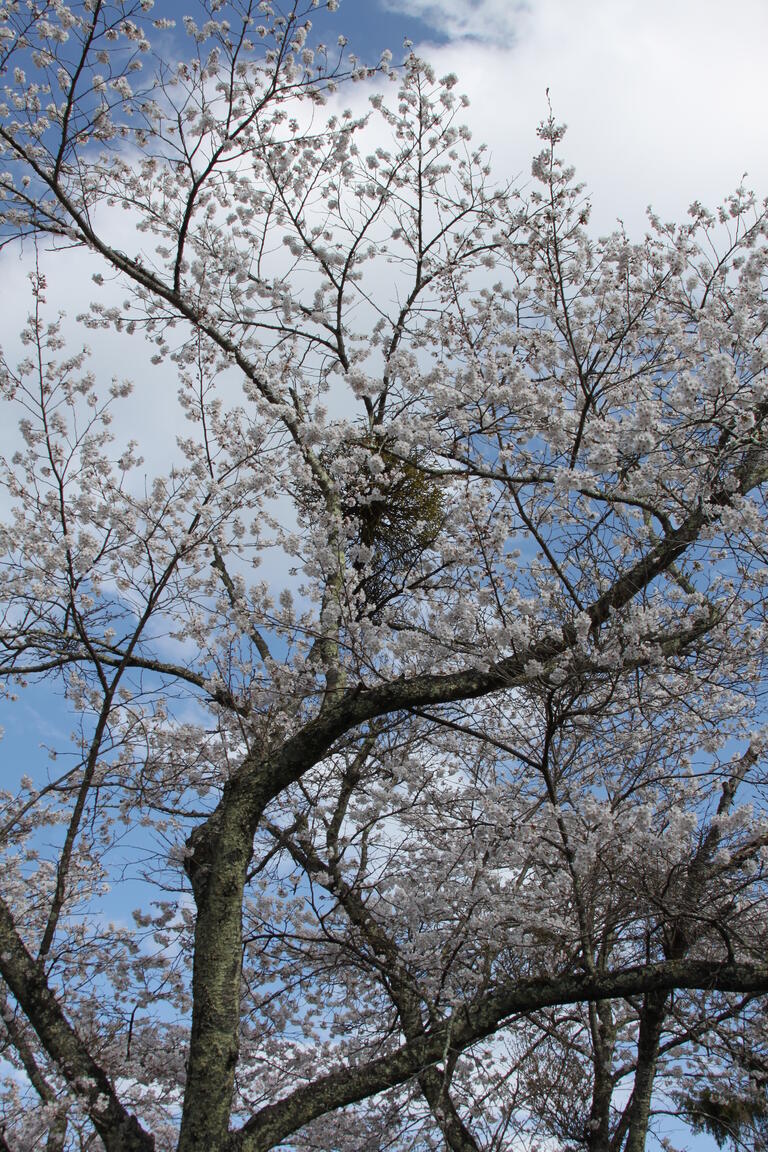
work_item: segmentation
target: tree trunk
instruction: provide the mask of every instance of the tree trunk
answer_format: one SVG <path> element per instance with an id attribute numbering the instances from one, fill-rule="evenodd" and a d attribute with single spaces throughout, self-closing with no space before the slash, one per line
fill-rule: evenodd
<path id="1" fill-rule="evenodd" d="M 610 1001 L 598 1001 L 591 1008 L 594 1055 L 594 1080 L 588 1133 L 586 1141 L 589 1152 L 609 1152 L 610 1144 L 610 1127 L 611 1107 L 614 1085 L 611 1073 L 616 1034 L 616 1029 L 612 1016 Z"/>
<path id="2" fill-rule="evenodd" d="M 637 1056 L 637 1064 L 629 1115 L 629 1129 L 624 1152 L 645 1152 L 652 1093 L 661 1036 L 666 1013 L 667 992 L 653 992 L 645 996 L 640 1021 Z"/>
<path id="3" fill-rule="evenodd" d="M 191 836 L 188 845 L 192 852 L 186 864 L 197 907 L 193 977 L 193 1004 L 189 1058 L 178 1152 L 224 1152 L 227 1142 L 239 1042 L 240 996 L 242 961 L 242 907 L 247 868 L 252 853 L 253 825 L 247 806 L 227 789 L 215 815 Z"/>

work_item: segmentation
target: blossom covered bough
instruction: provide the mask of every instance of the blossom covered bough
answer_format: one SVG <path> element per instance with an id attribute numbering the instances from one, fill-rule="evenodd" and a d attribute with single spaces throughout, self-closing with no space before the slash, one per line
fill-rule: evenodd
<path id="1" fill-rule="evenodd" d="M 7 705 L 38 681 L 69 710 L 72 738 L 3 780 L 0 1005 L 5 1082 L 0 1099 L 0 1148 L 261 1152 L 268 1149 L 515 1149 L 542 1145 L 612 1152 L 644 1150 L 656 1109 L 696 1111 L 703 1099 L 741 1100 L 742 1144 L 758 1130 L 766 1064 L 766 786 L 762 699 L 766 642 L 768 324 L 766 208 L 741 188 L 716 215 L 697 204 L 681 227 L 652 218 L 646 239 L 590 236 L 588 200 L 560 158 L 561 127 L 548 120 L 526 195 L 497 183 L 462 122 L 455 76 L 439 78 L 416 56 L 372 66 L 317 42 L 336 3 L 209 2 L 206 21 L 186 20 L 187 62 L 175 31 L 144 4 L 2 0 L 1 234 L 36 260 L 23 360 L 2 359 L 3 416 L 17 412 L 19 446 L 2 463 L 0 668 Z M 152 341 L 158 387 L 178 390 L 179 422 L 164 430 L 166 469 L 146 472 L 128 384 L 100 380 L 47 311 L 44 268 L 75 246 L 100 262 L 87 326 Z M 132 924 L 103 915 L 106 893 L 127 904 L 140 891 Z"/>

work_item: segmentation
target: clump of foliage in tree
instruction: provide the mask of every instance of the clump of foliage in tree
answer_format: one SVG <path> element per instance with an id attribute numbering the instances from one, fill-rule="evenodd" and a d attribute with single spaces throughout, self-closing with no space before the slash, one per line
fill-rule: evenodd
<path id="1" fill-rule="evenodd" d="M 694 1132 L 707 1133 L 715 1138 L 719 1149 L 730 1143 L 734 1148 L 749 1146 L 757 1151 L 768 1147 L 765 1130 L 768 1110 L 764 1096 L 721 1096 L 709 1086 L 705 1086 L 698 1094 L 683 1101 L 684 1110 Z"/>
<path id="2" fill-rule="evenodd" d="M 464 124 L 457 82 L 411 54 L 370 67 L 318 41 L 334 1 L 215 0 L 177 31 L 131 0 L 5 0 L 0 7 L 0 217 L 8 270 L 27 260 L 34 294 L 18 351 L 6 346 L 0 371 L 4 424 L 19 436 L 0 464 L 0 675 L 8 726 L 30 698 L 65 716 L 43 767 L 34 752 L 8 768 L 0 798 L 0 1048 L 0 1148 L 126 1152 L 264 1152 L 268 1149 L 493 1152 L 550 1146 L 594 1152 L 643 1152 L 658 1106 L 737 1076 L 736 1045 L 765 1046 L 768 828 L 763 710 L 768 632 L 768 217 L 765 204 L 740 188 L 716 214 L 697 204 L 679 227 L 651 217 L 646 238 L 590 235 L 587 197 L 561 156 L 563 128 L 547 120 L 526 195 L 497 183 Z M 93 369 L 66 321 L 48 312 L 46 273 L 78 255 L 95 286 L 84 325 L 108 336 L 117 374 Z M 146 347 L 153 360 L 123 381 L 125 350 Z M 158 395 L 179 397 L 173 421 L 156 418 Z"/>
<path id="3" fill-rule="evenodd" d="M 727 1146 L 752 1152 L 764 1152 L 768 1145 L 768 1097 L 765 1092 L 768 1082 L 764 1028 L 759 1020 L 750 1019 L 750 1012 L 745 1020 L 735 1020 L 732 1025 L 708 1041 L 710 1064 L 710 1082 L 685 1078 L 676 1096 L 680 1109 L 695 1133 L 706 1133 L 714 1138 L 720 1148 Z"/>
<path id="4" fill-rule="evenodd" d="M 383 447 L 378 453 L 381 469 L 370 481 L 368 490 L 354 496 L 348 509 L 353 531 L 353 545 L 358 544 L 355 553 L 364 575 L 361 585 L 367 609 L 401 592 L 409 574 L 416 570 L 425 553 L 438 541 L 446 511 L 440 483 L 415 461 L 397 459 Z M 377 459 L 375 444 L 370 442 L 371 462 Z"/>

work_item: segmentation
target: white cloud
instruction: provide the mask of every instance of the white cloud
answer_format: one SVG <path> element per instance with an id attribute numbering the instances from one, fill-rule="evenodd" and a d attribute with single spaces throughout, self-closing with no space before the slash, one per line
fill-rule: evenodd
<path id="1" fill-rule="evenodd" d="M 748 172 L 748 182 L 761 195 L 768 193 L 768 74 L 764 60 L 768 34 L 768 7 L 763 0 L 733 0 L 726 8 L 717 0 L 535 0 L 525 5 L 504 0 L 440 0 L 386 0 L 390 8 L 418 16 L 451 39 L 446 45 L 417 45 L 417 50 L 434 62 L 439 71 L 455 71 L 472 102 L 470 118 L 477 139 L 490 143 L 497 175 L 528 174 L 531 155 L 536 148 L 535 127 L 547 114 L 546 91 L 549 87 L 555 115 L 570 124 L 564 152 L 595 196 L 595 225 L 604 232 L 620 215 L 634 234 L 643 229 L 645 208 L 650 201 L 666 218 L 681 218 L 692 199 L 719 202 Z"/>

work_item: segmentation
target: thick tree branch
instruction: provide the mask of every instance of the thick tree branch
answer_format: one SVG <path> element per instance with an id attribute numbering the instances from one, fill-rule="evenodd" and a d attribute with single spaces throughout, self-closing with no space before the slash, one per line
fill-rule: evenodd
<path id="1" fill-rule="evenodd" d="M 228 1152 L 266 1152 L 312 1120 L 332 1110 L 349 1105 L 403 1083 L 442 1059 L 447 1049 L 458 1053 L 497 1031 L 509 1017 L 557 1005 L 616 999 L 683 988 L 723 992 L 768 992 L 768 965 L 693 960 L 664 962 L 612 972 L 521 981 L 517 985 L 495 989 L 459 1011 L 447 1023 L 365 1065 L 347 1067 L 324 1076 L 255 1114 L 240 1130 L 231 1134 Z"/>
<path id="2" fill-rule="evenodd" d="M 108 1152 L 154 1152 L 154 1138 L 143 1130 L 137 1119 L 125 1110 L 108 1078 L 67 1019 L 47 983 L 42 966 L 33 959 L 22 942 L 5 901 L 0 898 L 0 973 L 38 1035 L 44 1047 L 61 1071 L 73 1093 L 79 1098 L 87 1111 Z"/>

